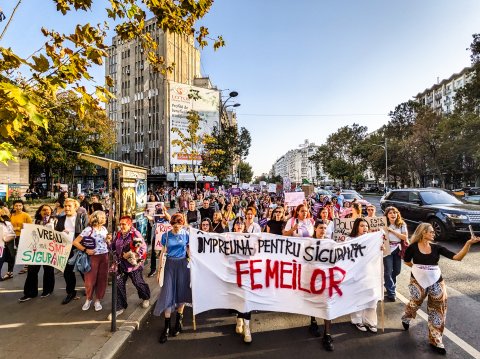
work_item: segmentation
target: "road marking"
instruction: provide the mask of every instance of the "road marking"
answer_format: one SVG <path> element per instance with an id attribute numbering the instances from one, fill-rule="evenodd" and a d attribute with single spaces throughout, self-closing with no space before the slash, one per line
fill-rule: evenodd
<path id="1" fill-rule="evenodd" d="M 480 359 L 480 352 L 466 342 L 455 334 L 446 328 L 444 328 L 444 335 L 447 337 L 466 352 L 476 359 Z M 428 315 L 423 310 L 419 309 L 417 313 L 421 318 L 428 322 Z M 397 293 L 397 297 L 406 305 L 409 301 L 408 299 L 398 292 Z"/>

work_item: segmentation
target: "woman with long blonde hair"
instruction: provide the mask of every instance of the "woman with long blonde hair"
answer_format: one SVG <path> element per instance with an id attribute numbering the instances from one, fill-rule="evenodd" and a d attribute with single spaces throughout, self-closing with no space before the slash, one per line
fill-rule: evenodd
<path id="1" fill-rule="evenodd" d="M 469 251 L 472 244 L 480 242 L 480 237 L 473 236 L 467 241 L 462 249 L 456 254 L 441 245 L 433 242 L 435 237 L 435 232 L 430 223 L 421 223 L 416 229 L 411 238 L 411 244 L 406 250 L 404 258 L 405 264 L 412 268 L 412 272 L 409 285 L 410 299 L 408 304 L 406 305 L 404 314 L 402 317 L 402 324 L 405 330 L 408 330 L 411 320 L 415 318 L 417 310 L 422 304 L 424 300 L 428 297 L 428 307 L 427 305 L 428 318 L 429 340 L 431 348 L 436 352 L 442 354 L 447 354 L 442 340 L 447 308 L 447 297 L 446 286 L 441 274 L 441 271 L 438 265 L 441 255 L 452 260 L 461 261 Z"/>
<path id="2" fill-rule="evenodd" d="M 402 242 L 408 243 L 408 234 L 407 227 L 399 211 L 396 207 L 391 206 L 386 208 L 384 214 L 387 220 L 386 235 L 390 244 L 390 255 L 388 255 L 383 258 L 384 264 L 384 285 L 387 292 L 387 299 L 391 302 L 396 302 L 396 279 L 401 270 L 401 259 L 400 255 Z"/>

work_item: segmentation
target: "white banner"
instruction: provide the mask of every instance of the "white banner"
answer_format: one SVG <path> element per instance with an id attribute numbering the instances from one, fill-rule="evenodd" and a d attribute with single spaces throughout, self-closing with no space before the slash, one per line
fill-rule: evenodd
<path id="1" fill-rule="evenodd" d="M 268 192 L 271 193 L 276 193 L 276 187 L 277 187 L 275 183 L 269 183 L 268 186 Z"/>
<path id="2" fill-rule="evenodd" d="M 300 205 L 298 204 L 302 204 L 304 199 L 305 199 L 305 193 L 303 192 L 285 192 L 285 204 L 290 207 L 294 207 Z"/>
<path id="3" fill-rule="evenodd" d="M 190 229 L 191 274 L 194 314 L 217 308 L 235 309 L 241 312 L 256 310 L 296 313 L 328 319 L 333 319 L 369 307 L 383 296 L 382 277 L 382 232 L 370 233 L 342 243 L 337 243 L 332 240 L 323 240 L 278 236 L 266 233 L 252 234 L 235 233 L 213 234 Z"/>
<path id="4" fill-rule="evenodd" d="M 72 241 L 70 241 L 65 233 L 56 231 L 48 227 L 34 224 L 24 224 L 21 232 L 20 239 L 17 251 L 16 261 L 16 265 L 20 264 L 33 265 L 49 265 L 64 272 L 72 246 Z"/>
<path id="5" fill-rule="evenodd" d="M 169 85 L 170 90 L 169 95 L 170 111 L 170 129 L 174 127 L 179 129 L 187 135 L 188 123 L 187 117 L 189 111 L 193 110 L 197 111 L 202 120 L 200 124 L 200 129 L 197 134 L 202 137 L 205 134 L 211 134 L 214 127 L 218 125 L 219 121 L 219 91 L 174 82 L 170 82 Z M 178 154 L 180 147 L 171 145 L 171 141 L 180 138 L 176 133 L 170 131 L 170 161 L 171 165 L 184 164 L 192 165 L 192 158 Z M 195 165 L 201 165 L 201 156 L 193 159 Z M 190 94 L 201 97 L 195 100 L 188 97 Z"/>

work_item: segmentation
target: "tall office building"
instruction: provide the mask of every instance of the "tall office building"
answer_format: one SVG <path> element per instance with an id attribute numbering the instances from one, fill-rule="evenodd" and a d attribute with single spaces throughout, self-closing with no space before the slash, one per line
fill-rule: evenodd
<path id="1" fill-rule="evenodd" d="M 116 122 L 117 144 L 113 158 L 119 161 L 149 168 L 150 179 L 161 181 L 166 179 L 167 173 L 172 172 L 170 161 L 170 138 L 169 83 L 175 83 L 203 87 L 212 87 L 209 79 L 202 79 L 200 71 L 200 52 L 194 45 L 194 38 L 171 33 L 165 33 L 156 26 L 156 18 L 146 21 L 145 29 L 158 45 L 157 54 L 162 57 L 167 65 L 175 64 L 173 72 L 163 75 L 152 70 L 146 58 L 147 52 L 143 50 L 139 40 L 123 41 L 118 36 L 113 37 L 111 46 L 108 50 L 109 56 L 106 60 L 105 66 L 106 74 L 112 77 L 115 85 L 110 90 L 115 94 L 116 99 L 110 101 L 107 106 L 107 115 Z"/>

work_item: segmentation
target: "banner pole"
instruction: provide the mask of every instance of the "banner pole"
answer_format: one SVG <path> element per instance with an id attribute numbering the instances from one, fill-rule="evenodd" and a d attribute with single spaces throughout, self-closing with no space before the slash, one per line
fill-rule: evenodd
<path id="1" fill-rule="evenodd" d="M 196 331 L 196 319 L 194 314 L 193 313 L 193 305 L 192 308 L 192 318 L 193 326 L 193 330 Z"/>
<path id="2" fill-rule="evenodd" d="M 384 297 L 383 293 L 384 283 L 384 267 L 383 258 L 383 254 L 382 252 L 382 257 L 380 269 L 381 269 L 381 281 L 380 279 L 382 297 L 381 304 L 381 317 L 382 329 L 382 333 L 386 332 L 385 331 L 385 324 L 384 305 Z M 389 245 L 389 244 L 390 243 L 386 244 Z"/>

